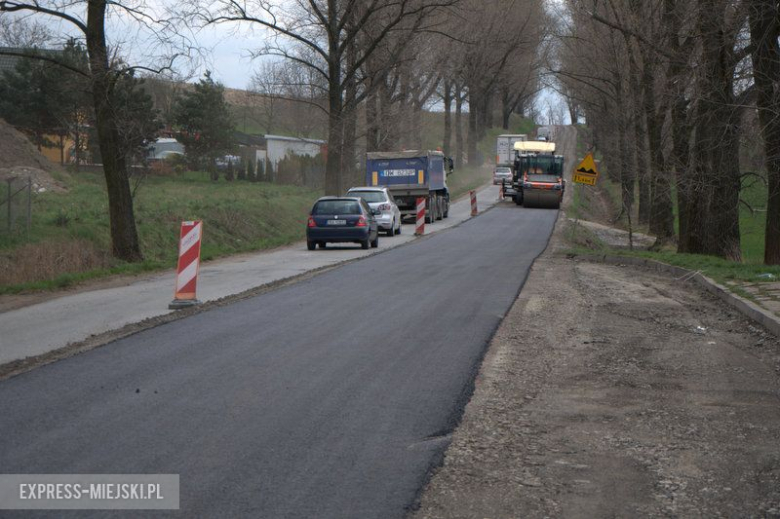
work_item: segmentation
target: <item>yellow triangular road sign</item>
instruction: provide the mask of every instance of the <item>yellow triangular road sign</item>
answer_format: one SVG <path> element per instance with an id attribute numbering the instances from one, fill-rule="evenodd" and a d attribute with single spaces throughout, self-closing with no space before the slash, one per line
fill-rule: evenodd
<path id="1" fill-rule="evenodd" d="M 588 153 L 582 161 L 575 170 L 575 172 L 595 175 L 599 175 L 592 153 Z"/>

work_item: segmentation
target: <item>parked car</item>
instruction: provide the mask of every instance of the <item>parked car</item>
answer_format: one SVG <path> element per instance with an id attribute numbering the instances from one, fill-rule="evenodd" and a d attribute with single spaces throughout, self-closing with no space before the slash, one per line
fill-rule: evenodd
<path id="1" fill-rule="evenodd" d="M 324 249 L 329 242 L 350 242 L 359 243 L 363 249 L 368 249 L 369 245 L 374 248 L 378 247 L 378 226 L 375 216 L 378 211 L 372 210 L 362 198 L 356 197 L 323 197 L 316 201 L 309 215 L 307 226 L 307 250 L 314 250 L 317 245 Z"/>
<path id="2" fill-rule="evenodd" d="M 377 222 L 380 229 L 386 232 L 387 236 L 392 236 L 396 234 L 401 234 L 402 227 L 401 212 L 388 188 L 384 187 L 353 187 L 348 191 L 347 196 L 354 196 L 362 198 L 368 204 L 371 209 L 376 209 L 380 211 L 376 216 Z"/>
<path id="3" fill-rule="evenodd" d="M 510 182 L 512 181 L 512 171 L 510 167 L 506 166 L 498 166 L 494 169 L 493 176 L 493 184 L 501 184 L 503 180 Z"/>

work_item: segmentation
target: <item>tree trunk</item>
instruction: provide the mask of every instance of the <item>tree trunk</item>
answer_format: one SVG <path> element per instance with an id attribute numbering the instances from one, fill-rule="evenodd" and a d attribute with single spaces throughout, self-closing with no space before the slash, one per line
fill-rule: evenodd
<path id="1" fill-rule="evenodd" d="M 467 140 L 467 153 L 469 165 L 478 165 L 477 151 L 478 131 L 478 112 L 476 107 L 477 103 L 474 102 L 474 96 L 470 92 L 469 97 L 469 116 L 468 120 L 469 124 Z"/>
<path id="2" fill-rule="evenodd" d="M 757 98 L 758 115 L 764 144 L 768 186 L 767 214 L 765 234 L 765 245 L 764 262 L 768 265 L 780 265 L 780 119 L 778 115 L 780 108 L 780 93 L 777 86 L 780 81 L 780 49 L 777 44 L 780 34 L 780 22 L 777 17 L 779 7 L 777 0 L 750 0 L 749 5 L 749 19 L 752 44 L 754 48 L 752 56 L 753 72 Z"/>
<path id="3" fill-rule="evenodd" d="M 378 147 L 382 150 L 393 150 L 399 148 L 399 142 L 397 128 L 393 112 L 392 99 L 392 94 L 385 80 L 380 87 L 380 94 L 379 98 L 380 104 L 380 115 L 377 126 L 379 130 L 378 141 Z"/>
<path id="4" fill-rule="evenodd" d="M 669 49 L 672 57 L 668 67 L 665 94 L 671 98 L 670 105 L 670 123 L 672 135 L 672 145 L 671 162 L 676 175 L 678 222 L 678 252 L 683 253 L 689 252 L 688 248 L 690 241 L 689 220 L 691 199 L 694 192 L 692 178 L 695 170 L 689 169 L 690 137 L 690 128 L 687 118 L 688 104 L 684 92 L 689 85 L 684 79 L 686 56 L 680 45 L 680 19 L 677 13 L 677 0 L 664 0 L 663 13 L 663 23 L 669 43 Z"/>
<path id="5" fill-rule="evenodd" d="M 378 102 L 377 90 L 373 90 L 368 95 L 366 99 L 366 152 L 372 152 L 379 151 L 379 116 L 377 104 Z"/>
<path id="6" fill-rule="evenodd" d="M 479 165 L 477 145 L 480 138 L 480 110 L 484 108 L 485 104 L 482 94 L 475 85 L 470 85 L 468 89 L 469 114 L 468 123 L 467 148 L 468 165 L 475 166 Z"/>
<path id="7" fill-rule="evenodd" d="M 463 153 L 464 149 L 463 144 L 463 135 L 462 112 L 463 101 L 462 88 L 460 85 L 456 85 L 455 93 L 456 105 L 455 125 L 456 141 L 456 167 L 459 169 L 463 167 Z"/>
<path id="8" fill-rule="evenodd" d="M 642 89 L 644 93 L 644 107 L 648 138 L 648 147 L 650 162 L 651 192 L 650 231 L 663 243 L 674 237 L 674 223 L 671 184 L 671 177 L 666 162 L 662 142 L 662 124 L 661 115 L 666 112 L 656 106 L 655 83 L 655 68 L 650 65 L 652 56 L 645 55 L 642 77 Z"/>
<path id="9" fill-rule="evenodd" d="M 411 144 L 411 148 L 419 150 L 422 149 L 422 108 L 416 101 L 411 103 L 412 117 Z"/>
<path id="10" fill-rule="evenodd" d="M 444 107 L 444 134 L 442 150 L 445 156 L 451 156 L 452 124 L 452 83 L 448 80 L 444 80 L 444 87 L 443 99 Z"/>
<path id="11" fill-rule="evenodd" d="M 510 117 L 513 111 L 514 107 L 511 102 L 512 96 L 508 90 L 505 87 L 502 91 L 502 129 L 509 131 Z"/>
<path id="12" fill-rule="evenodd" d="M 648 224 L 650 219 L 650 186 L 647 135 L 643 122 L 643 117 L 636 117 L 634 126 L 636 151 L 635 158 L 635 169 L 638 182 L 639 191 L 638 206 L 638 223 L 641 225 Z"/>
<path id="13" fill-rule="evenodd" d="M 125 157 L 120 151 L 120 145 L 118 127 L 111 101 L 113 88 L 105 39 L 105 21 L 107 0 L 89 0 L 88 4 L 86 40 L 92 79 L 92 92 L 95 111 L 97 132 L 108 196 L 112 252 L 116 258 L 131 262 L 139 261 L 143 259 L 139 244 L 133 209 L 133 204 Z"/>
<path id="14" fill-rule="evenodd" d="M 740 175 L 739 166 L 739 115 L 734 96 L 734 71 L 733 40 L 724 34 L 722 14 L 725 8 L 724 3 L 713 5 L 712 0 L 698 0 L 697 29 L 702 36 L 702 56 L 700 61 L 699 96 L 697 110 L 694 155 L 696 162 L 687 195 L 687 219 L 688 242 L 685 247 L 688 252 L 717 255 L 735 261 L 740 260 L 739 205 Z"/>

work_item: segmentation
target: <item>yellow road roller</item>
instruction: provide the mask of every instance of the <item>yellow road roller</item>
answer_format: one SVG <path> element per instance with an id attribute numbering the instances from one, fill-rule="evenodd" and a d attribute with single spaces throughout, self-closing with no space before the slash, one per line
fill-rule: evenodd
<path id="1" fill-rule="evenodd" d="M 564 158 L 560 155 L 555 155 L 556 146 L 554 142 L 536 141 L 515 142 L 515 157 L 511 187 L 506 186 L 504 195 L 512 198 L 516 204 L 526 207 L 550 208 L 559 209 L 565 188 L 565 182 L 563 178 L 563 171 Z"/>

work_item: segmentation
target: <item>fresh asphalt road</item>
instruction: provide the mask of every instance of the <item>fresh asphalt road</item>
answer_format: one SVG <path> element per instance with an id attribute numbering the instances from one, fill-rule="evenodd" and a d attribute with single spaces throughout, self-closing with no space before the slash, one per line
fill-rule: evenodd
<path id="1" fill-rule="evenodd" d="M 558 211 L 525 209 L 506 202 L 460 226 L 342 267 L 288 287 L 157 327 L 106 346 L 0 382 L 0 473 L 180 474 L 182 511 L 150 513 L 185 517 L 336 518 L 401 518 L 412 504 L 432 464 L 439 460 L 447 444 L 447 435 L 460 416 L 487 343 L 516 296 L 535 257 L 545 249 Z M 60 510 L 50 516 L 67 516 Z M 89 515 L 79 510 L 73 517 Z"/>

